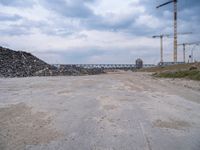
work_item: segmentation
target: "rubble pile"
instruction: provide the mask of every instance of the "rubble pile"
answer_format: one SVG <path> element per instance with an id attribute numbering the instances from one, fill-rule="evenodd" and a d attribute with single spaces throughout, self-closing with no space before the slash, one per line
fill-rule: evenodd
<path id="1" fill-rule="evenodd" d="M 70 75 L 74 76 L 83 75 L 92 75 L 104 73 L 104 70 L 100 68 L 90 68 L 90 69 L 88 68 L 78 67 L 75 65 L 60 65 L 57 70 L 58 71 L 54 71 L 55 76 L 56 74 L 63 75 Z"/>
<path id="2" fill-rule="evenodd" d="M 34 76 L 36 72 L 40 72 L 39 71 L 47 73 L 46 75 L 49 75 L 48 71 L 54 68 L 53 67 L 29 53 L 21 51 L 14 51 L 6 48 L 0 47 L 0 76 L 3 77 L 21 77 Z"/>
<path id="3" fill-rule="evenodd" d="M 15 51 L 6 48 L 0 47 L 0 77 L 20 77 L 39 76 L 51 76 L 68 75 L 72 75 L 76 76 L 81 75 L 91 75 L 103 73 L 103 69 L 87 69 L 81 68 L 74 66 L 68 66 L 58 67 L 60 68 L 48 64 L 29 53 L 21 51 Z"/>

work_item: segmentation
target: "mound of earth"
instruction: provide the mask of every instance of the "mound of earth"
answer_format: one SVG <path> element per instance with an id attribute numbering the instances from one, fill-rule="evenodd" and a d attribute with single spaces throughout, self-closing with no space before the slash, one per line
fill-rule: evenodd
<path id="1" fill-rule="evenodd" d="M 50 65 L 41 60 L 34 56 L 30 53 L 25 52 L 21 51 L 16 51 L 9 49 L 1 47 L 0 48 L 0 76 L 7 77 L 23 77 L 32 76 L 36 75 L 37 72 L 45 72 L 47 76 L 49 73 L 50 75 L 50 70 L 54 68 Z"/>
<path id="2" fill-rule="evenodd" d="M 7 48 L 1 47 L 0 48 L 0 77 L 20 77 L 39 76 L 48 76 L 67 75 L 84 75 L 86 74 L 91 75 L 96 74 L 103 73 L 103 70 L 99 69 L 89 69 L 79 68 L 75 66 L 70 66 L 58 68 L 52 65 L 50 65 L 31 54 L 23 51 L 15 51 Z"/>

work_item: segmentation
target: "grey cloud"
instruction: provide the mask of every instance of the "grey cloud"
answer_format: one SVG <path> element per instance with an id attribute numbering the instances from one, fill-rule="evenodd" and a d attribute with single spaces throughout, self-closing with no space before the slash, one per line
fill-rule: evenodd
<path id="1" fill-rule="evenodd" d="M 73 32 L 75 31 L 68 30 L 64 28 L 57 28 L 45 27 L 41 27 L 40 29 L 42 33 L 46 34 L 47 35 L 60 36 L 64 36 L 62 37 L 66 36 L 69 36 L 75 33 Z"/>
<path id="2" fill-rule="evenodd" d="M 81 0 L 72 0 L 68 1 L 62 0 L 45 0 L 40 2 L 44 7 L 50 10 L 52 10 L 62 15 L 67 17 L 78 18 L 85 18 L 89 17 L 93 15 L 93 11 L 86 6 L 86 3 L 89 2 L 93 2 L 93 0 L 85 0 L 87 1 Z"/>
<path id="3" fill-rule="evenodd" d="M 115 22 L 116 21 L 110 22 L 110 19 L 112 19 L 112 15 L 109 19 L 107 16 L 107 18 L 100 16 L 98 16 L 92 17 L 83 21 L 83 26 L 84 24 L 87 28 L 102 30 L 106 30 L 117 31 L 121 29 L 129 28 L 134 21 L 132 16 L 130 14 L 130 16 L 119 20 Z"/>
<path id="4" fill-rule="evenodd" d="M 41 4 L 47 9 L 51 10 L 63 16 L 57 16 L 60 17 L 64 16 L 67 17 L 62 19 L 70 19 L 70 17 L 80 20 L 80 28 L 92 29 L 101 30 L 107 30 L 116 32 L 119 31 L 124 31 L 129 32 L 134 34 L 135 33 L 143 35 L 146 33 L 148 34 L 156 30 L 149 28 L 145 26 L 137 26 L 135 23 L 135 17 L 131 15 L 127 17 L 116 22 L 108 22 L 108 18 L 102 17 L 104 16 L 95 15 L 93 11 L 87 7 L 86 3 L 90 3 L 96 0 L 67 0 L 69 1 L 63 0 L 43 0 L 41 1 L 37 1 Z M 75 30 L 72 26 L 68 26 L 61 22 L 56 19 L 52 21 L 54 25 L 49 26 L 48 24 L 42 23 L 35 23 L 37 22 L 29 23 L 25 23 L 21 25 L 23 26 L 28 25 L 27 29 L 28 28 L 33 27 L 41 28 L 44 33 L 53 35 L 53 34 L 62 36 L 66 36 L 70 34 Z M 200 22 L 198 14 L 200 11 L 199 7 L 200 2 L 195 0 L 190 1 L 184 0 L 179 0 L 179 4 L 180 10 L 179 17 L 186 21 L 191 21 Z M 145 6 L 148 14 L 151 14 L 166 21 L 173 20 L 169 17 L 163 16 L 164 10 L 172 11 L 172 6 L 168 6 L 163 8 L 159 10 L 155 9 L 156 5 L 166 2 L 166 0 L 157 0 L 153 1 L 145 0 L 140 0 L 140 4 Z M 32 5 L 29 3 L 34 1 L 27 0 L 26 1 L 20 0 L 1 0 L 0 3 L 4 5 L 15 5 L 13 4 L 22 5 L 28 5 L 26 4 Z M 19 19 L 19 16 L 0 16 L 1 20 L 11 19 L 15 20 Z M 157 28 L 157 31 L 162 29 Z"/>
<path id="5" fill-rule="evenodd" d="M 78 27 L 74 26 L 73 23 L 68 23 L 62 22 L 62 17 L 60 18 L 58 20 L 58 18 L 49 23 L 45 22 L 41 23 L 37 28 L 44 34 L 49 35 L 61 36 L 64 37 L 73 35 L 75 32 L 79 32 L 79 31 Z"/>
<path id="6" fill-rule="evenodd" d="M 35 1 L 33 0 L 1 0 L 0 3 L 2 5 L 8 6 L 19 7 L 32 7 L 34 5 Z"/>
<path id="7" fill-rule="evenodd" d="M 64 0 L 45 0 L 41 1 L 37 1 L 44 6 L 44 8 L 57 12 L 58 15 L 57 18 L 50 20 L 51 22 L 50 24 L 43 22 L 36 22 L 28 20 L 24 20 L 21 25 L 23 28 L 27 28 L 28 31 L 32 28 L 37 28 L 43 33 L 48 34 L 46 35 L 67 36 L 72 34 L 75 32 L 77 32 L 82 29 L 93 30 L 106 30 L 116 32 L 126 32 L 131 34 L 142 35 L 149 34 L 153 31 L 154 33 L 154 30 L 145 26 L 136 26 L 135 21 L 136 17 L 130 14 L 129 16 L 125 16 L 116 21 L 112 21 L 112 15 L 116 18 L 118 17 L 117 14 L 108 14 L 108 16 L 102 16 L 94 14 L 92 10 L 87 7 L 86 3 L 90 3 L 96 1 L 94 0 L 72 0 L 68 1 Z M 62 20 L 66 19 L 68 20 L 72 18 L 80 21 L 79 27 L 73 27 L 73 23 L 71 26 L 67 24 L 65 24 Z M 9 3 L 14 2 L 17 0 L 13 0 Z"/>
<path id="8" fill-rule="evenodd" d="M 18 35 L 26 35 L 32 33 L 24 28 L 23 28 L 19 27 L 21 28 L 10 27 L 5 29 L 0 29 L 0 34 L 3 35 L 15 36 Z"/>
<path id="9" fill-rule="evenodd" d="M 75 27 L 72 25 L 66 24 L 60 20 L 62 20 L 62 17 L 58 19 L 58 18 L 54 20 L 50 21 L 35 21 L 16 15 L 0 14 L 0 22 L 1 22 L 5 25 L 1 25 L 3 26 L 3 29 L 0 30 L 0 34 L 5 35 L 17 35 L 32 34 L 31 30 L 33 29 L 37 29 L 38 30 L 42 33 L 47 35 L 64 36 L 68 36 L 73 34 L 75 30 Z M 11 21 L 12 23 L 13 24 L 9 24 L 5 22 L 7 21 Z M 20 22 L 16 22 L 19 20 L 20 20 Z"/>
<path id="10" fill-rule="evenodd" d="M 20 18 L 23 18 L 18 15 L 13 15 L 1 13 L 0 16 L 0 21 L 16 21 L 22 19 Z"/>
<path id="11" fill-rule="evenodd" d="M 16 19 L 11 17 L 11 18 L 10 17 L 6 18 L 5 17 L 2 21 L 0 16 L 0 21 L 4 22 L 5 21 L 9 19 L 12 19 L 14 20 L 8 20 L 13 22 L 11 23 L 13 24 L 8 24 L 7 26 L 5 22 L 4 24 L 5 24 L 0 30 L 0 34 L 3 35 L 8 35 L 12 36 L 15 35 L 25 35 L 32 34 L 31 29 L 36 28 L 40 29 L 41 27 L 46 25 L 46 23 L 44 22 L 38 22 L 29 20 L 22 17 L 18 17 L 20 18 L 20 22 L 15 22 L 18 20 Z"/>

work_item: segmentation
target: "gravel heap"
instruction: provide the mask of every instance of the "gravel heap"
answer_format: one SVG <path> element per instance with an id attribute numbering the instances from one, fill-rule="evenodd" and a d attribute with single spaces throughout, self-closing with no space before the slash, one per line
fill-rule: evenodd
<path id="1" fill-rule="evenodd" d="M 21 51 L 16 51 L 6 48 L 0 47 L 0 77 L 20 77 L 39 76 L 50 76 L 69 75 L 77 75 L 75 76 L 82 75 L 90 75 L 103 73 L 103 69 L 89 69 L 79 68 L 75 66 L 65 66 L 57 68 L 57 67 L 50 65 L 29 53 Z"/>
<path id="2" fill-rule="evenodd" d="M 20 51 L 14 51 L 6 48 L 0 47 L 0 76 L 3 77 L 21 77 L 34 76 L 36 72 L 45 72 L 45 73 L 49 72 L 50 69 L 52 69 L 52 66 L 39 59 L 31 54 L 26 52 Z"/>

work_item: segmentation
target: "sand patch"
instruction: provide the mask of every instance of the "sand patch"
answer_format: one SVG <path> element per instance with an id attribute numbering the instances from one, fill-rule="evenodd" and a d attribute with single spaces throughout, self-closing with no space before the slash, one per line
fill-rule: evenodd
<path id="1" fill-rule="evenodd" d="M 58 95 L 67 96 L 71 95 L 73 93 L 69 90 L 63 90 L 65 91 L 61 91 L 57 92 Z"/>
<path id="2" fill-rule="evenodd" d="M 113 99 L 113 97 L 107 96 L 100 96 L 97 98 L 100 102 L 101 106 L 104 110 L 110 111 L 108 110 L 114 110 L 118 108 L 119 108 L 120 104 L 116 99 Z"/>
<path id="3" fill-rule="evenodd" d="M 155 127 L 163 128 L 174 129 L 179 130 L 190 127 L 190 124 L 188 122 L 180 120 L 170 119 L 169 121 L 165 121 L 159 120 L 154 121 L 153 124 Z"/>
<path id="4" fill-rule="evenodd" d="M 20 150 L 25 149 L 26 145 L 32 145 L 49 143 L 50 141 L 54 140 L 60 136 L 60 135 L 52 126 L 52 118 L 47 115 L 46 113 L 38 112 L 34 113 L 31 111 L 31 107 L 29 107 L 23 103 L 20 103 L 15 105 L 11 105 L 8 107 L 4 108 L 0 108 L 0 149 L 3 150 L 12 150 L 10 149 Z"/>

